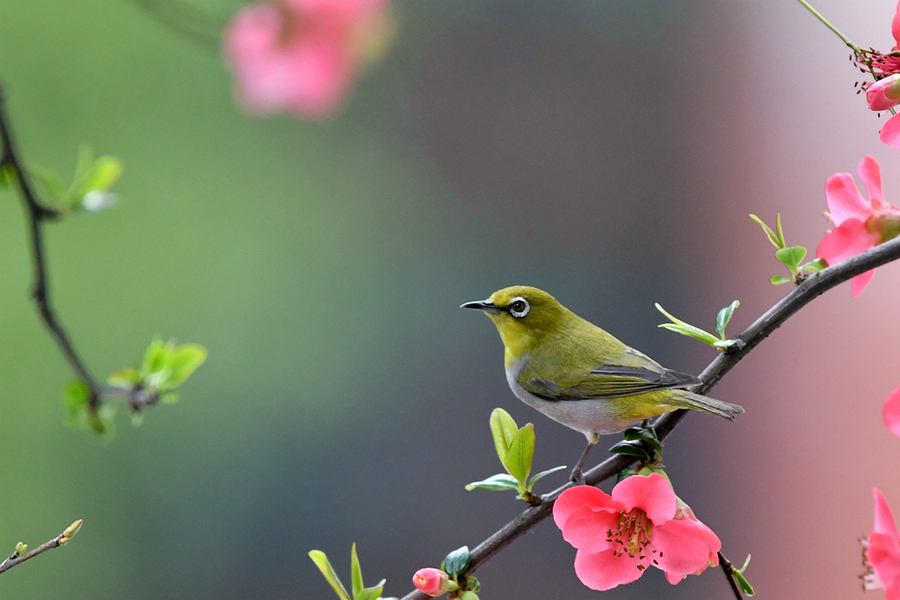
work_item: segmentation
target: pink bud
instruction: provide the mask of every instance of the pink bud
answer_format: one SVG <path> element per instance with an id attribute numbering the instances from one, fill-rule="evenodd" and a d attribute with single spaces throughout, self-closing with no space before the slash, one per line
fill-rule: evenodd
<path id="1" fill-rule="evenodd" d="M 424 568 L 417 571 L 413 576 L 412 580 L 416 588 L 428 595 L 434 597 L 440 596 L 449 591 L 450 584 L 448 575 L 440 569 L 432 568 Z"/>
<path id="2" fill-rule="evenodd" d="M 900 104 L 900 74 L 894 74 L 871 84 L 866 90 L 866 97 L 870 109 L 874 111 L 884 111 Z"/>

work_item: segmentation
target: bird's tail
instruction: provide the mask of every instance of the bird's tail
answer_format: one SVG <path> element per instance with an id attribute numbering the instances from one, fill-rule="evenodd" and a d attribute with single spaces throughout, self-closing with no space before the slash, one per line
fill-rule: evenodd
<path id="1" fill-rule="evenodd" d="M 674 395 L 670 402 L 678 408 L 682 408 L 696 410 L 733 421 L 736 415 L 741 414 L 745 412 L 741 406 L 725 402 L 705 396 L 685 391 L 681 393 Z"/>

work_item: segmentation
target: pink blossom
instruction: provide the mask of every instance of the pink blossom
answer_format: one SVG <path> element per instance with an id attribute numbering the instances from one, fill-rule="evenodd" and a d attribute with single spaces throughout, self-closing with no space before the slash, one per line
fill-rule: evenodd
<path id="1" fill-rule="evenodd" d="M 387 24 L 387 0 L 277 0 L 250 4 L 237 13 L 225 32 L 223 52 L 235 75 L 237 96 L 247 111 L 257 114 L 286 111 L 305 117 L 319 118 L 329 116 L 339 109 L 352 88 L 356 77 L 370 47 L 383 39 Z"/>
<path id="2" fill-rule="evenodd" d="M 563 533 L 564 539 L 576 548 L 575 571 L 582 583 L 595 590 L 606 590 L 637 580 L 650 565 L 665 571 L 670 582 L 676 583 L 688 574 L 702 572 L 709 564 L 717 564 L 717 553 L 721 545 L 715 534 L 683 509 L 679 519 L 676 497 L 666 478 L 656 472 L 646 476 L 635 475 L 627 478 L 615 485 L 611 496 L 592 486 L 577 486 L 564 491 L 555 502 L 553 510 L 554 520 Z"/>
<path id="3" fill-rule="evenodd" d="M 900 232 L 900 210 L 885 201 L 882 192 L 880 167 L 872 157 L 867 156 L 859 164 L 858 173 L 865 185 L 868 201 L 858 190 L 852 176 L 848 173 L 838 173 L 828 178 L 825 188 L 826 198 L 831 220 L 838 227 L 828 233 L 818 246 L 816 254 L 830 265 L 836 264 L 897 236 Z M 854 298 L 859 295 L 871 279 L 875 271 L 868 271 L 853 278 L 851 288 Z"/>
<path id="4" fill-rule="evenodd" d="M 900 103 L 900 74 L 896 73 L 888 77 L 879 80 L 866 87 L 866 97 L 870 110 L 877 111 L 883 111 L 888 110 Z"/>
<path id="5" fill-rule="evenodd" d="M 434 597 L 440 596 L 450 590 L 450 582 L 447 573 L 439 569 L 433 568 L 424 568 L 418 570 L 414 575 L 412 580 L 416 588 L 428 595 Z"/>
<path id="6" fill-rule="evenodd" d="M 890 394 L 885 403 L 883 409 L 883 419 L 886 426 L 895 435 L 900 436 L 900 386 Z"/>
<path id="7" fill-rule="evenodd" d="M 900 600 L 900 536 L 889 506 L 881 493 L 877 488 L 873 488 L 875 503 L 874 531 L 863 543 L 865 548 L 864 555 L 864 562 L 869 572 L 863 576 L 865 590 L 884 588 L 886 600 Z"/>

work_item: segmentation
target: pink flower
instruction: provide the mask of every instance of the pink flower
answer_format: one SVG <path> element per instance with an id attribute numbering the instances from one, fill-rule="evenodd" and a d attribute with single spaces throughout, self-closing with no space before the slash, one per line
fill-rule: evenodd
<path id="1" fill-rule="evenodd" d="M 895 435 L 900 436 L 900 386 L 890 394 L 883 407 L 883 419 L 886 426 Z"/>
<path id="2" fill-rule="evenodd" d="M 900 103 L 900 74 L 896 73 L 888 77 L 879 80 L 866 87 L 866 97 L 870 110 L 877 111 L 883 111 L 888 110 Z"/>
<path id="3" fill-rule="evenodd" d="M 817 248 L 817 257 L 824 259 L 829 265 L 833 265 L 900 235 L 900 210 L 885 201 L 882 192 L 880 167 L 872 157 L 867 156 L 859 163 L 858 172 L 866 187 L 868 201 L 858 190 L 851 175 L 847 173 L 838 173 L 828 179 L 825 186 L 826 200 L 832 222 L 838 227 L 826 235 Z M 871 279 L 874 271 L 869 271 L 853 278 L 851 290 L 854 297 L 859 295 Z"/>
<path id="4" fill-rule="evenodd" d="M 884 92 L 892 84 L 880 84 L 900 72 L 900 56 L 894 53 L 900 49 L 900 4 L 899 2 L 892 23 L 892 34 L 896 43 L 891 53 L 886 54 L 873 50 L 860 50 L 855 57 L 855 61 L 861 71 L 867 75 L 874 74 L 876 81 L 863 84 L 862 89 L 866 91 L 867 99 L 870 110 L 881 111 L 896 106 L 897 102 L 890 103 L 897 92 Z M 880 140 L 894 148 L 900 148 L 900 120 L 892 116 L 883 126 L 880 133 Z M 870 94 L 872 89 L 876 90 Z"/>
<path id="5" fill-rule="evenodd" d="M 383 41 L 388 22 L 386 11 L 389 0 L 280 0 L 250 4 L 237 13 L 225 32 L 223 52 L 235 75 L 237 97 L 250 113 L 265 114 L 277 111 L 288 111 L 303 117 L 321 118 L 331 115 L 341 107 L 371 46 Z"/>
<path id="6" fill-rule="evenodd" d="M 646 476 L 630 476 L 616 485 L 611 496 L 592 486 L 577 486 L 564 491 L 555 502 L 553 510 L 554 520 L 563 533 L 563 537 L 578 550 L 575 561 L 576 576 L 589 588 L 602 591 L 636 580 L 651 565 L 665 571 L 670 582 L 676 583 L 688 574 L 702 572 L 709 564 L 717 564 L 716 553 L 722 546 L 714 533 L 684 510 L 677 519 L 678 508 L 675 494 L 665 477 L 656 472 Z"/>
<path id="7" fill-rule="evenodd" d="M 417 571 L 413 576 L 412 580 L 416 588 L 428 595 L 434 597 L 440 596 L 450 590 L 450 583 L 448 575 L 440 569 L 432 568 L 424 568 Z"/>
<path id="8" fill-rule="evenodd" d="M 869 572 L 863 576 L 865 590 L 882 588 L 885 590 L 886 600 L 900 600 L 900 537 L 889 506 L 881 493 L 877 488 L 873 488 L 875 504 L 874 532 L 863 542 L 864 548 L 864 563 Z"/>

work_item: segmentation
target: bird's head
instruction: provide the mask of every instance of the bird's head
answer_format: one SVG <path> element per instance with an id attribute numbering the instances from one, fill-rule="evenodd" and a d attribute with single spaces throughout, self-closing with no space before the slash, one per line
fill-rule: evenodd
<path id="1" fill-rule="evenodd" d="M 548 335 L 557 335 L 568 326 L 575 315 L 563 306 L 551 295 L 534 287 L 524 286 L 513 286 L 496 291 L 486 300 L 465 303 L 460 307 L 480 310 L 486 313 L 496 325 L 507 351 L 507 358 L 517 359 L 529 353 L 533 347 Z"/>

